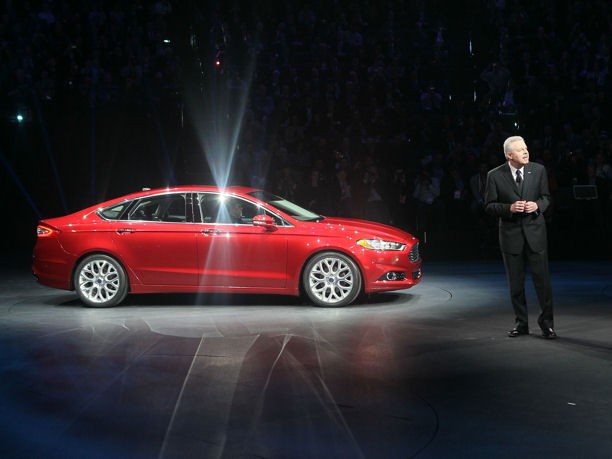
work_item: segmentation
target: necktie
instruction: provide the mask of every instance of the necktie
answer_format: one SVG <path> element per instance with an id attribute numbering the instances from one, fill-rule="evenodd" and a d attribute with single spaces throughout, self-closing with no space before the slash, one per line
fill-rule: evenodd
<path id="1" fill-rule="evenodd" d="M 516 182 L 519 187 L 520 187 L 522 181 L 522 177 L 521 172 L 522 171 L 518 170 L 516 172 Z"/>

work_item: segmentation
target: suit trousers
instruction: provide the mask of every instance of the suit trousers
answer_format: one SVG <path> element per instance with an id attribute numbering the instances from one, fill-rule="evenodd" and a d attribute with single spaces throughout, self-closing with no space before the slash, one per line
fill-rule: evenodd
<path id="1" fill-rule="evenodd" d="M 538 320 L 539 328 L 554 328 L 552 291 L 550 280 L 547 250 L 535 252 L 530 249 L 529 244 L 525 243 L 522 253 L 516 254 L 503 252 L 502 254 L 510 291 L 511 301 L 515 314 L 515 326 L 521 329 L 528 330 L 528 315 L 525 288 L 526 267 L 529 267 L 541 311 Z"/>

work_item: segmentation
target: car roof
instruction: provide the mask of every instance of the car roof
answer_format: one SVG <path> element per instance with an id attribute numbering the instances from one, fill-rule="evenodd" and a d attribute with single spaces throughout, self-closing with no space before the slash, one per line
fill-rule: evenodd
<path id="1" fill-rule="evenodd" d="M 146 196 L 151 196 L 166 193 L 212 192 L 234 194 L 246 194 L 255 191 L 261 191 L 255 188 L 244 186 L 236 186 L 222 187 L 207 185 L 176 185 L 178 186 L 151 188 L 143 188 L 142 190 L 122 195 L 99 202 L 86 208 L 82 209 L 76 212 L 88 213 L 92 211 L 96 211 L 122 202 L 140 198 Z"/>
<path id="2" fill-rule="evenodd" d="M 235 186 L 221 187 L 209 185 L 176 185 L 178 186 L 151 188 L 143 188 L 142 190 L 121 196 L 113 200 L 119 200 L 132 199 L 144 196 L 165 193 L 198 192 L 215 192 L 233 194 L 244 194 L 259 190 L 255 188 L 244 186 Z"/>
<path id="3" fill-rule="evenodd" d="M 66 215 L 54 217 L 45 217 L 44 221 L 50 222 L 56 218 L 63 218 L 72 215 L 87 215 L 93 212 L 97 212 L 105 208 L 128 201 L 141 198 L 145 196 L 152 196 L 167 193 L 211 192 L 242 195 L 256 191 L 262 191 L 256 188 L 244 186 L 235 186 L 221 187 L 209 185 L 180 185 L 176 186 L 151 188 L 143 188 L 142 190 L 118 196 L 104 200 Z"/>

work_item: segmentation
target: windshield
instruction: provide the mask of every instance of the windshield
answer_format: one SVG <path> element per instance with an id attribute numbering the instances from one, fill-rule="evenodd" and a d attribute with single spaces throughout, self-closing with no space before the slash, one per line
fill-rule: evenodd
<path id="1" fill-rule="evenodd" d="M 318 221 L 323 219 L 323 217 L 281 197 L 275 195 L 264 191 L 255 191 L 248 194 L 284 212 L 297 220 L 304 221 Z"/>

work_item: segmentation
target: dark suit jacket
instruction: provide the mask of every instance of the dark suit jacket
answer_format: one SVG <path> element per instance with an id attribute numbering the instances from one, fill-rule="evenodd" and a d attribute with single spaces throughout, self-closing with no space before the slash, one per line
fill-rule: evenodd
<path id="1" fill-rule="evenodd" d="M 499 238 L 501 251 L 514 254 L 521 253 L 526 242 L 534 252 L 540 252 L 546 249 L 547 245 L 545 218 L 543 214 L 547 209 L 550 203 L 550 195 L 546 170 L 541 164 L 530 162 L 524 166 L 524 179 L 521 193 L 515 182 L 508 162 L 488 172 L 485 194 L 485 211 L 490 215 L 498 217 L 499 223 Z M 538 211 L 530 214 L 522 213 L 514 213 L 510 211 L 511 204 L 518 200 L 532 201 L 538 204 Z"/>

